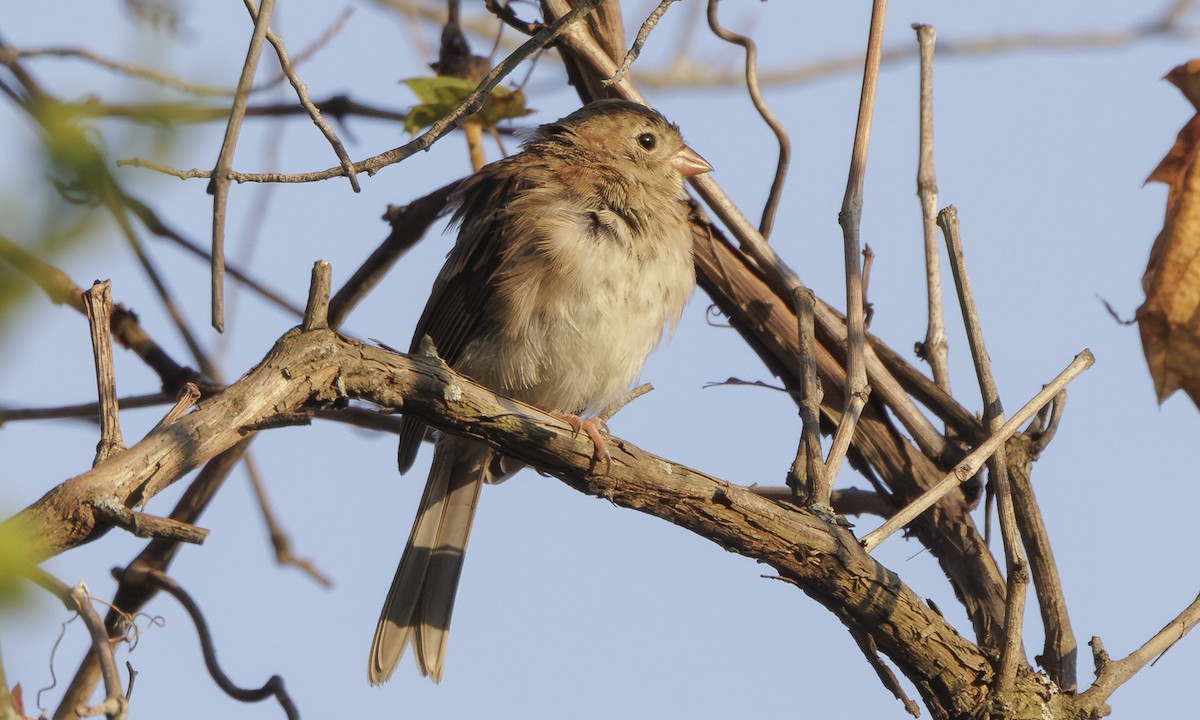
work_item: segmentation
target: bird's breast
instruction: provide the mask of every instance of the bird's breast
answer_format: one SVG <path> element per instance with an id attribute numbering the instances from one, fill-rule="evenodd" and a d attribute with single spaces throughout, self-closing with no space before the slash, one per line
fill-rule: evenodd
<path id="1" fill-rule="evenodd" d="M 624 395 L 639 374 L 645 360 L 667 328 L 675 324 L 695 284 L 690 234 L 681 215 L 634 230 L 618 215 L 598 211 L 543 213 L 541 225 L 508 255 L 497 278 L 488 331 L 464 348 L 460 369 L 491 388 L 535 405 L 583 415 L 598 412 Z"/>

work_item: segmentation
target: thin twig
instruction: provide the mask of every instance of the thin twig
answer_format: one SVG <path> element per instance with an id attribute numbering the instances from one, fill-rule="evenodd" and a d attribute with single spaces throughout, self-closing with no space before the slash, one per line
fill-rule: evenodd
<path id="1" fill-rule="evenodd" d="M 604 0 L 582 0 L 575 8 L 551 24 L 547 25 L 495 67 L 463 101 L 450 112 L 408 143 L 354 163 L 353 167 L 357 172 L 371 175 L 388 166 L 396 164 L 419 152 L 427 149 L 455 128 L 459 120 L 478 112 L 485 98 L 517 65 L 555 41 L 573 24 L 584 17 Z M 345 176 L 345 171 L 340 166 L 318 171 L 302 173 L 250 173 L 236 172 L 229 169 L 208 171 L 196 170 L 180 171 L 161 164 L 135 158 L 119 162 L 118 165 L 148 168 L 185 179 L 212 178 L 219 172 L 226 180 L 239 182 L 307 183 Z"/>
<path id="2" fill-rule="evenodd" d="M 508 75 L 519 64 L 532 55 L 549 46 L 575 23 L 589 15 L 604 0 L 581 0 L 579 4 L 554 22 L 542 27 L 539 31 L 491 70 L 474 90 L 452 111 L 410 142 L 357 164 L 358 169 L 372 173 L 385 166 L 397 163 L 418 152 L 426 149 L 456 126 L 460 119 L 475 114 L 480 108 L 484 100 L 502 79 Z"/>
<path id="3" fill-rule="evenodd" d="M 98 660 L 99 676 L 103 678 L 106 698 L 99 705 L 88 707 L 83 705 L 84 698 L 72 706 L 72 711 L 79 717 L 105 714 L 111 720 L 121 720 L 126 716 L 127 700 L 123 691 L 112 648 L 104 624 L 91 604 L 92 596 L 82 582 L 70 589 L 59 580 L 35 565 L 22 569 L 34 583 L 52 593 L 70 610 L 77 612 L 88 630 L 91 640 L 89 652 L 95 654 Z"/>
<path id="4" fill-rule="evenodd" d="M 902 703 L 906 711 L 914 718 L 920 718 L 920 709 L 916 702 L 909 698 L 895 675 L 880 656 L 876 642 L 870 634 L 851 627 L 849 632 L 884 687 L 892 693 L 894 697 Z"/>
<path id="5" fill-rule="evenodd" d="M 836 431 L 826 464 L 832 474 L 836 474 L 849 447 L 858 418 L 870 392 L 866 373 L 863 287 L 861 269 L 861 239 L 860 235 L 863 187 L 880 60 L 880 52 L 887 4 L 886 0 L 874 0 L 873 4 L 856 129 L 846 189 L 839 219 L 844 234 L 844 269 L 846 276 L 846 357 L 847 385 L 843 418 Z"/>
<path id="6" fill-rule="evenodd" d="M 201 396 L 201 391 L 195 383 L 188 382 L 182 389 L 175 403 L 149 432 L 154 432 L 175 422 L 184 415 L 197 403 Z"/>
<path id="7" fill-rule="evenodd" d="M 1020 640 L 1026 587 L 1031 573 L 1021 552 L 1021 543 L 1029 555 L 1044 627 L 1046 645 L 1042 665 L 1061 688 L 1070 689 L 1075 685 L 1074 656 L 1076 646 L 1062 589 L 1049 541 L 1027 471 L 1032 460 L 1024 457 L 1021 462 L 1010 462 L 1007 448 L 1002 446 L 989 462 L 989 475 L 995 488 L 1008 573 L 1008 586 L 1005 636 L 994 690 L 1001 698 L 1011 691 L 1020 662 L 1025 660 Z M 965 260 L 955 208 L 951 206 L 939 213 L 938 222 L 945 234 L 952 271 L 964 317 L 964 323 L 983 398 L 985 421 L 993 432 L 1003 419 L 1003 409 L 995 384 L 965 266 Z"/>
<path id="8" fill-rule="evenodd" d="M 86 707 L 76 707 L 75 712 L 81 716 L 93 716 L 103 714 L 110 720 L 122 720 L 126 717 L 128 702 L 122 687 L 111 645 L 108 641 L 103 622 L 91 604 L 91 595 L 82 581 L 70 590 L 70 598 L 89 632 L 91 639 L 91 648 L 97 652 L 105 688 L 105 699 L 98 705 Z"/>
<path id="9" fill-rule="evenodd" d="M 1031 454 L 1036 458 L 1043 452 L 1055 436 L 1063 415 L 1068 394 L 1064 391 L 1060 397 L 1055 399 L 1050 408 L 1050 412 L 1039 414 L 1033 434 L 1033 443 L 1031 447 Z"/>
<path id="10" fill-rule="evenodd" d="M 242 457 L 252 440 L 247 438 L 210 460 L 185 490 L 169 516 L 180 523 L 193 524 Z M 111 643 L 125 636 L 128 625 L 128 617 L 137 613 L 157 594 L 159 588 L 125 573 L 125 568 L 116 568 L 111 572 L 118 584 L 105 619 L 105 626 Z M 95 652 L 90 649 L 73 676 L 54 720 L 77 720 L 77 716 L 65 712 L 92 695 L 99 673 Z M 155 569 L 165 572 L 181 546 L 177 541 L 155 538 L 125 567 L 130 568 Z"/>
<path id="11" fill-rule="evenodd" d="M 98 519 L 108 524 L 124 529 L 136 537 L 161 539 L 192 544 L 202 544 L 209 534 L 208 530 L 174 520 L 135 511 L 108 498 L 101 498 L 92 502 L 92 507 Z"/>
<path id="12" fill-rule="evenodd" d="M 1000 444 L 988 462 L 989 477 L 996 491 L 1007 575 L 1005 626 L 999 666 L 992 690 L 997 697 L 1006 699 L 1014 687 L 1019 665 L 1026 664 L 1021 640 L 1026 591 L 1029 580 L 1029 571 L 1022 553 L 1013 495 L 1008 476 L 1008 464 L 1005 445 Z M 989 431 L 995 434 L 1004 423 L 1004 412 L 984 340 L 982 327 L 970 283 L 955 209 L 951 205 L 938 214 L 938 223 L 945 235 L 951 272 L 954 280 L 965 329 L 983 403 L 984 420 Z M 1033 513 L 1037 508 L 1027 508 Z"/>
<path id="13" fill-rule="evenodd" d="M 78 58 L 119 73 L 145 80 L 199 97 L 231 97 L 235 94 L 233 89 L 192 82 L 156 69 L 112 59 L 85 48 L 61 47 L 43 47 L 8 51 L 18 58 L 36 58 L 45 57 Z M 340 32 L 354 11 L 352 7 L 343 10 L 326 31 L 291 60 L 292 67 L 300 65 Z M 280 72 L 277 76 L 252 88 L 251 93 L 257 93 L 270 88 L 288 79 L 284 72 Z M 228 109 L 220 109 L 221 116 L 227 116 Z"/>
<path id="14" fill-rule="evenodd" d="M 171 241 L 196 256 L 210 263 L 212 257 L 210 252 L 170 227 L 147 205 L 131 195 L 122 194 L 122 200 L 130 210 L 143 224 L 151 234 Z M 276 306 L 298 317 L 302 317 L 303 309 L 233 265 L 226 263 L 226 271 L 228 275 Z"/>
<path id="15" fill-rule="evenodd" d="M 1165 12 L 1147 21 L 1124 27 L 1076 32 L 1020 32 L 954 40 L 942 40 L 938 52 L 941 57 L 975 57 L 1025 51 L 1049 50 L 1064 51 L 1125 47 L 1139 41 L 1162 36 L 1193 40 L 1199 34 L 1196 27 L 1183 25 L 1184 11 L 1194 4 L 1194 0 L 1177 0 Z M 726 70 L 706 58 L 699 60 L 677 56 L 662 70 L 644 68 L 639 74 L 639 82 L 646 87 L 668 87 L 674 90 L 702 87 L 710 88 L 743 84 L 741 74 Z M 771 70 L 760 74 L 760 84 L 774 86 L 810 83 L 836 75 L 860 71 L 862 64 L 862 53 L 857 52 L 808 64 Z M 918 50 L 909 44 L 884 50 L 882 59 L 885 64 L 894 64 L 917 58 Z"/>
<path id="16" fill-rule="evenodd" d="M 498 0 L 485 0 L 485 9 L 506 24 L 527 36 L 533 36 L 543 25 L 537 22 L 522 20 L 511 7 L 511 2 L 506 0 L 502 3 Z"/>
<path id="17" fill-rule="evenodd" d="M 330 144 L 350 183 L 352 190 L 357 193 L 361 190 L 353 164 L 337 134 L 322 116 L 320 111 L 310 98 L 306 86 L 300 79 L 291 61 L 281 38 L 268 27 L 265 34 L 267 40 L 276 51 L 281 70 L 292 86 L 301 105 L 322 134 Z M 257 23 L 258 13 L 254 0 L 243 0 L 252 19 Z"/>
<path id="18" fill-rule="evenodd" d="M 1058 375 L 1012 416 L 998 431 L 979 445 L 936 485 L 894 515 L 879 528 L 863 537 L 860 542 L 869 551 L 877 547 L 882 540 L 905 526 L 960 484 L 970 479 L 999 446 L 1015 433 L 1021 425 L 1030 419 L 1047 404 L 1070 382 L 1094 363 L 1094 357 L 1090 351 L 1085 349 Z"/>
<path id="19" fill-rule="evenodd" d="M 596 417 L 602 423 L 607 423 L 618 412 L 635 400 L 650 392 L 654 389 L 653 385 L 649 383 L 643 383 L 633 388 L 616 401 L 603 409 Z"/>
<path id="20" fill-rule="evenodd" d="M 1009 486 L 1012 492 L 1017 521 L 1035 588 L 1044 634 L 1043 650 L 1036 660 L 1053 683 L 1065 692 L 1075 692 L 1077 684 L 1077 642 L 1073 632 L 1062 583 L 1042 514 L 1038 510 L 1031 479 L 1031 467 L 1036 455 L 1039 422 L 1046 413 L 1044 408 L 1025 431 L 1006 444 Z M 1060 408 L 1063 402 L 1063 393 L 1052 401 L 1049 410 Z"/>
<path id="21" fill-rule="evenodd" d="M 93 466 L 99 465 L 113 455 L 125 449 L 119 422 L 111 337 L 111 316 L 112 310 L 111 283 L 107 281 L 96 281 L 91 288 L 83 294 L 83 300 L 89 322 L 100 412 L 100 439 L 97 445 Z"/>
<path id="22" fill-rule="evenodd" d="M 661 0 L 659 4 L 650 14 L 640 27 L 634 41 L 614 75 L 602 81 L 603 87 L 608 87 L 622 79 L 628 72 L 632 64 L 638 57 L 649 35 L 670 6 L 675 0 Z"/>
<path id="23" fill-rule="evenodd" d="M 299 557 L 293 553 L 291 539 L 277 518 L 271 506 L 261 474 L 252 456 L 247 454 L 243 461 L 259 508 L 262 514 L 277 563 L 283 566 L 296 567 L 324 587 L 329 588 L 333 586 L 332 580 L 317 568 L 313 561 Z"/>
<path id="24" fill-rule="evenodd" d="M 874 312 L 873 305 L 870 301 L 870 286 L 871 272 L 874 262 L 876 256 L 869 243 L 864 244 L 862 255 L 862 301 L 864 309 L 864 331 L 870 327 L 873 317 Z"/>
<path id="25" fill-rule="evenodd" d="M 57 107 L 67 116 L 79 118 L 122 118 L 167 125 L 187 123 L 205 123 L 228 117 L 229 107 L 196 104 L 192 102 L 164 102 L 122 103 L 102 102 L 94 97 L 75 103 L 63 103 Z M 314 103 L 324 116 L 331 116 L 340 120 L 350 117 L 359 117 L 384 121 L 390 123 L 402 123 L 408 114 L 407 110 L 385 108 L 356 101 L 342 93 Z M 257 105 L 247 105 L 246 118 L 276 118 L 305 114 L 305 110 L 294 102 L 282 103 L 265 102 Z M 117 160 L 117 166 L 135 164 L 122 160 Z"/>
<path id="26" fill-rule="evenodd" d="M 1144 667 L 1189 633 L 1200 621 L 1200 595 L 1176 617 L 1145 643 L 1122 660 L 1109 661 L 1098 636 L 1091 639 L 1096 662 L 1096 679 L 1092 686 L 1077 697 L 1082 707 L 1101 708 L 1115 690 L 1135 675 Z"/>
<path id="27" fill-rule="evenodd" d="M 157 570 L 129 570 L 129 571 L 154 584 L 171 595 L 183 606 L 195 625 L 201 645 L 204 661 L 210 675 L 220 689 L 232 698 L 242 702 L 258 702 L 274 696 L 290 720 L 298 720 L 299 716 L 298 710 L 285 689 L 283 681 L 279 676 L 273 676 L 259 689 L 244 689 L 235 685 L 223 671 L 217 662 L 215 648 L 207 622 L 198 604 L 173 580 Z"/>
<path id="28" fill-rule="evenodd" d="M 111 59 L 86 48 L 60 47 L 45 47 L 43 48 L 29 48 L 15 51 L 15 57 L 24 58 L 54 57 L 65 58 L 78 58 L 108 69 L 133 77 L 146 80 L 196 96 L 209 97 L 228 97 L 233 94 L 229 89 L 187 81 L 156 69 Z"/>
<path id="29" fill-rule="evenodd" d="M 354 7 L 345 7 L 326 30 L 291 59 L 291 67 L 298 67 L 314 55 L 340 33 L 354 12 Z M 279 75 L 253 89 L 257 92 L 268 89 L 288 79 L 287 74 L 281 71 Z"/>
<path id="30" fill-rule="evenodd" d="M 241 127 L 249 95 L 267 31 L 275 0 L 264 0 L 254 21 L 254 26 L 246 57 L 236 89 L 220 151 L 213 172 L 209 190 L 213 197 L 212 256 L 212 318 L 212 325 L 219 333 L 224 331 L 224 232 L 230 180 L 228 176 Z"/>
<path id="31" fill-rule="evenodd" d="M 1018 549 L 1012 553 L 1005 551 L 1007 576 L 1006 587 L 1005 625 L 1000 652 L 1000 663 L 992 687 L 993 696 L 1003 701 L 1011 698 L 1017 675 L 1021 668 L 1028 668 L 1022 641 L 1022 630 L 1026 600 L 1026 594 L 1030 579 L 1028 566 Z M 994 466 L 1000 464 L 994 455 L 988 462 Z M 1008 505 L 1012 505 L 1011 492 L 1005 487 L 1009 496 Z M 1016 535 L 1015 518 L 1012 532 Z M 1019 542 L 1019 538 L 1014 537 L 1013 542 Z M 1010 561 L 1010 556 L 1015 556 L 1015 561 Z M 1001 507 L 1006 502 L 1001 498 Z M 1001 510 L 1002 516 L 1012 508 L 1008 511 Z M 1002 534 L 1004 524 L 1002 519 Z"/>
<path id="32" fill-rule="evenodd" d="M 9 422 L 54 419 L 85 419 L 91 421 L 99 421 L 99 402 L 72 405 L 42 408 L 0 408 L 0 427 Z M 170 397 L 162 392 L 124 397 L 117 400 L 118 406 L 127 409 L 152 407 L 170 402 Z"/>
<path id="33" fill-rule="evenodd" d="M 267 185 L 253 192 L 255 211 L 244 215 L 235 257 L 232 261 L 226 256 L 225 269 L 227 275 L 232 276 L 235 265 L 250 267 L 256 250 L 268 226 L 273 201 L 281 194 L 281 186 Z M 261 156 L 268 165 L 276 165 L 281 157 L 285 134 L 282 130 L 283 122 L 275 122 L 277 132 L 271 132 L 260 146 Z M 234 340 L 233 333 L 222 333 L 212 344 L 212 356 L 218 359 L 227 357 L 227 353 Z M 242 293 L 235 291 L 227 296 L 226 314 L 234 323 L 239 316 L 237 308 Z"/>
<path id="34" fill-rule="evenodd" d="M 798 346 L 799 374 L 801 379 L 798 402 L 800 416 L 802 424 L 799 445 L 787 481 L 794 494 L 802 498 L 810 505 L 831 506 L 831 484 L 827 467 L 822 457 L 820 426 L 820 407 L 823 395 L 815 361 L 816 349 L 814 326 L 815 297 L 808 287 L 798 287 L 793 292 L 793 302 L 797 316 L 799 340 Z"/>
<path id="35" fill-rule="evenodd" d="M 790 161 L 791 148 L 788 136 L 782 124 L 766 104 L 761 92 L 758 79 L 756 44 L 749 37 L 735 33 L 721 26 L 717 16 L 717 0 L 709 0 L 707 11 L 708 24 L 713 33 L 723 40 L 743 47 L 745 51 L 745 83 L 753 103 L 763 120 L 775 134 L 779 148 L 776 170 L 760 222 L 759 231 L 764 238 L 769 238 L 773 227 L 774 218 L 782 196 L 782 192 Z"/>
<path id="36" fill-rule="evenodd" d="M 937 203 L 938 195 L 933 150 L 933 65 L 936 30 L 932 25 L 914 24 L 920 51 L 919 129 L 919 155 L 917 175 L 917 192 L 921 206 L 925 259 L 928 319 L 925 340 L 920 344 L 917 355 L 929 363 L 935 383 L 949 394 L 951 389 L 948 367 L 948 349 L 944 322 L 940 265 L 940 248 L 937 229 Z"/>
<path id="37" fill-rule="evenodd" d="M 202 373 L 212 379 L 219 381 L 219 372 L 204 349 L 186 317 L 180 308 L 157 266 L 150 257 L 130 222 L 123 200 L 124 194 L 113 180 L 105 186 L 105 204 L 118 226 L 172 321 Z"/>

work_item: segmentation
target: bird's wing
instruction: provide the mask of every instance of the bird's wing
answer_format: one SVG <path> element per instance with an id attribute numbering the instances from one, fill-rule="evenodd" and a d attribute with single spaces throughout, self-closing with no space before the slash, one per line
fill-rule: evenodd
<path id="1" fill-rule="evenodd" d="M 409 352 L 414 354 L 425 335 L 431 338 L 440 357 L 452 367 L 456 366 L 466 345 L 484 329 L 494 284 L 492 278 L 498 270 L 507 243 L 511 242 L 508 217 L 501 198 L 511 198 L 522 191 L 523 183 L 511 163 L 502 160 L 487 167 L 465 182 L 458 192 L 458 207 L 454 218 L 461 226 L 457 240 L 433 285 L 430 297 L 416 326 Z M 425 433 L 425 424 L 420 418 L 407 413 L 402 420 L 398 461 L 401 473 L 411 467 Z M 481 212 L 481 208 L 491 208 L 490 212 Z"/>

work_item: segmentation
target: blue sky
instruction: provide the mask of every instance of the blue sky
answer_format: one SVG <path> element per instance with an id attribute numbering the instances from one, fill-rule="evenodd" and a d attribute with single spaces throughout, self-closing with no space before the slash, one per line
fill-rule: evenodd
<path id="1" fill-rule="evenodd" d="M 349 714 L 427 717 L 905 717 L 834 617 L 788 584 L 762 578 L 772 571 L 660 521 L 586 497 L 532 471 L 485 490 L 458 599 L 444 678 L 439 687 L 419 677 L 407 659 L 383 688 L 368 688 L 364 671 L 368 642 L 420 495 L 428 451 L 408 477 L 395 474 L 395 439 L 323 423 L 261 434 L 253 451 L 297 553 L 310 558 L 336 582 L 331 591 L 274 562 L 245 477 L 237 472 L 200 524 L 213 532 L 204 547 L 184 549 L 171 572 L 205 608 L 227 673 L 246 686 L 281 674 L 307 718 Z M 936 155 L 941 204 L 957 205 L 990 353 L 1006 407 L 1016 409 L 1086 346 L 1098 356 L 1096 366 L 1072 385 L 1063 428 L 1033 472 L 1081 647 L 1080 683 L 1091 679 L 1087 639 L 1098 634 L 1117 658 L 1139 646 L 1196 596 L 1197 578 L 1181 560 L 1197 503 L 1196 409 L 1182 396 L 1157 406 L 1135 328 L 1113 322 L 1100 297 L 1129 317 L 1141 301 L 1140 277 L 1163 215 L 1164 187 L 1141 185 L 1193 110 L 1161 76 L 1194 52 L 1185 40 L 1160 38 L 1117 49 L 1026 52 L 940 59 L 936 71 Z M 652 357 L 642 377 L 657 389 L 618 414 L 611 430 L 646 449 L 739 484 L 780 485 L 795 450 L 799 419 L 787 397 L 760 388 L 704 386 L 729 377 L 772 380 L 737 335 L 706 318 L 707 298 L 697 291 L 672 342 Z M 302 304 L 313 261 L 327 258 L 339 285 L 387 232 L 380 214 L 469 171 L 462 141 L 456 136 L 370 178 L 356 196 L 344 184 L 232 187 L 228 254 Z M 794 159 L 772 243 L 821 297 L 841 306 L 841 235 L 837 224 L 858 99 L 858 78 L 843 75 L 763 92 L 792 135 Z M 872 277 L 873 331 L 903 352 L 924 335 L 920 214 L 915 197 L 917 64 L 900 61 L 882 72 L 866 185 L 863 236 L 877 254 Z M 132 24 L 119 3 L 61 2 L 55 8 L 1 0 L 0 33 L 13 46 L 77 45 L 216 85 L 233 86 L 250 27 L 238 3 L 180 5 L 184 30 L 173 37 Z M 341 33 L 299 70 L 314 98 L 345 92 L 364 102 L 403 109 L 412 99 L 397 80 L 422 74 L 438 29 L 409 24 L 381 5 L 359 3 Z M 94 396 L 86 323 L 34 294 L 0 337 L 0 404 L 38 407 L 84 401 Z M 740 89 L 645 90 L 716 170 L 714 177 L 751 217 L 758 216 L 775 165 L 771 138 Z M 191 626 L 175 602 L 162 598 L 148 608 L 166 624 L 147 629 L 128 658 L 139 672 L 132 704 L 135 717 L 279 717 L 278 708 L 228 701 L 206 679 Z M 999 5 L 899 2 L 890 4 L 888 45 L 913 45 L 912 22 L 933 23 L 942 42 L 1020 32 L 1127 29 L 1147 20 L 1163 5 L 1019 2 Z M 865 41 L 867 6 L 726 1 L 721 9 L 727 24 L 757 37 L 764 67 L 790 67 L 855 52 Z M 231 378 L 248 369 L 295 320 L 249 295 L 236 296 L 226 338 L 209 331 L 206 266 L 157 240 L 147 240 L 193 323 Z M 80 422 L 0 427 L 0 515 L 15 513 L 59 481 L 89 468 L 97 433 Z M 434 231 L 347 321 L 347 332 L 404 347 L 452 236 Z M 179 361 L 188 356 L 112 226 L 100 222 L 81 247 L 54 259 L 81 286 L 102 277 Z M 0 104 L 0 232 L 22 242 L 65 210 L 28 189 L 40 181 L 36 141 L 26 119 Z M 8 678 L 32 692 L 50 682 L 48 656 L 66 613 L 35 592 L 25 607 L 0 609 L 0 646 Z M 306 120 L 248 122 L 234 164 L 238 169 L 300 171 L 330 167 L 333 155 Z M 1189 637 L 1112 697 L 1114 711 L 1129 717 L 1181 717 L 1200 652 Z M 110 158 L 151 157 L 184 169 L 213 165 L 221 128 L 189 127 L 167 141 L 150 128 L 108 121 L 98 124 Z M 183 182 L 124 167 L 117 175 L 199 243 L 207 242 L 211 206 L 202 181 Z M 28 65 L 47 88 L 65 98 L 150 99 L 158 89 L 76 61 L 43 58 Z M 116 532 L 45 564 L 67 584 L 85 581 L 99 598 L 112 597 L 108 568 L 130 560 L 142 544 Z M 874 554 L 961 627 L 968 627 L 937 566 L 916 544 L 895 536 Z M 274 23 L 294 54 L 325 30 L 344 5 L 284 2 Z M 534 123 L 555 119 L 575 107 L 554 61 L 545 59 L 527 86 Z M 355 118 L 338 129 L 356 159 L 404 142 L 399 126 Z M 950 315 L 953 385 L 968 408 L 979 408 L 965 342 Z M 640 62 L 659 67 L 696 2 L 674 5 Z M 117 383 L 122 394 L 151 392 L 158 383 L 131 353 L 117 352 Z M 72 673 L 87 640 L 76 622 L 53 659 L 60 684 Z M 697 59 L 714 67 L 738 67 L 737 52 L 705 37 L 692 46 Z M 125 437 L 136 439 L 159 419 L 156 410 L 123 413 Z M 148 512 L 166 514 L 183 484 L 149 503 Z M 1027 652 L 1041 647 L 1034 608 L 1028 619 Z M 652 4 L 626 3 L 631 29 Z M 264 223 L 251 250 L 246 239 L 253 220 Z M 865 484 L 847 469 L 838 485 Z"/>

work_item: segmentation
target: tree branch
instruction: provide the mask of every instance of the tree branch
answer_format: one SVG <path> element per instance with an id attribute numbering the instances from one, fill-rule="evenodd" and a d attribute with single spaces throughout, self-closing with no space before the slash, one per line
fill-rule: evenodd
<path id="1" fill-rule="evenodd" d="M 869 557 L 847 531 L 812 514 L 773 503 L 748 490 L 647 454 L 625 441 L 611 438 L 612 468 L 603 477 L 590 474 L 592 443 L 552 416 L 493 393 L 449 369 L 436 358 L 407 357 L 349 340 L 327 329 L 289 331 L 246 376 L 181 419 L 154 432 L 123 453 L 62 484 L 0 527 L 0 532 L 19 531 L 33 541 L 38 561 L 95 538 L 99 532 L 93 507 L 97 497 L 110 496 L 127 503 L 152 497 L 192 468 L 243 440 L 241 428 L 345 395 L 418 415 L 438 428 L 472 437 L 558 477 L 578 490 L 656 516 L 690 530 L 726 548 L 766 562 L 829 608 L 838 608 L 839 617 L 851 627 L 870 634 L 879 647 L 916 686 L 937 717 L 958 715 L 984 701 L 981 692 L 963 692 L 963 687 L 984 688 L 992 670 L 985 657 L 891 573 Z"/>

